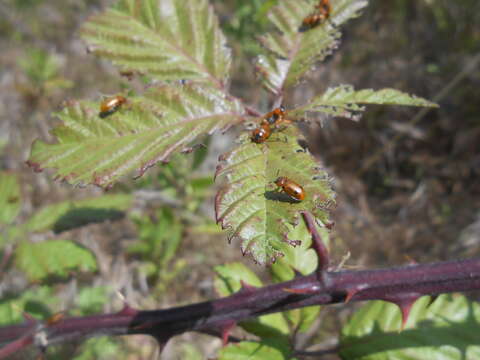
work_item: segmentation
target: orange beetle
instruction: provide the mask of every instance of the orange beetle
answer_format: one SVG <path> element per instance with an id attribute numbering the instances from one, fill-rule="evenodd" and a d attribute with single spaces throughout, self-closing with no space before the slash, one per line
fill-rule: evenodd
<path id="1" fill-rule="evenodd" d="M 285 108 L 282 104 L 281 106 L 264 115 L 262 122 L 262 124 L 266 124 L 273 125 L 277 123 L 282 121 L 285 115 Z"/>
<path id="2" fill-rule="evenodd" d="M 301 201 L 305 199 L 305 191 L 302 186 L 289 179 L 286 177 L 278 177 L 274 182 L 277 186 L 282 188 L 282 190 L 296 200 Z"/>
<path id="3" fill-rule="evenodd" d="M 262 143 L 266 141 L 270 136 L 271 135 L 271 131 L 270 127 L 267 122 L 266 124 L 263 124 L 259 127 L 253 130 L 252 133 L 251 140 L 256 143 Z"/>
<path id="4" fill-rule="evenodd" d="M 331 5 L 329 0 L 320 0 L 320 2 L 314 7 L 318 10 L 316 12 L 308 16 L 303 20 L 301 25 L 298 30 L 302 32 L 309 30 L 317 26 L 326 20 L 330 18 L 331 9 Z"/>
<path id="5" fill-rule="evenodd" d="M 316 5 L 316 7 L 319 11 L 319 12 L 323 17 L 325 20 L 329 18 L 330 17 L 331 9 L 331 5 L 329 0 L 320 0 L 319 4 Z"/>
<path id="6" fill-rule="evenodd" d="M 99 116 L 102 118 L 106 117 L 117 111 L 120 106 L 127 102 L 127 100 L 124 96 L 117 95 L 117 96 L 109 98 L 107 98 L 101 103 Z"/>

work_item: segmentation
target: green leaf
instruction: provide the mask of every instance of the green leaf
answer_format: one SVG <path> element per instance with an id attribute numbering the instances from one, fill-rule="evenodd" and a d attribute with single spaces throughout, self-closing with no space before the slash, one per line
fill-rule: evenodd
<path id="1" fill-rule="evenodd" d="M 131 195 L 123 194 L 112 194 L 98 197 L 75 201 L 68 201 L 46 206 L 34 214 L 26 223 L 23 227 L 30 232 L 38 232 L 52 229 L 57 233 L 91 223 L 96 223 L 108 220 L 115 220 L 124 216 L 124 211 L 131 207 L 133 199 Z"/>
<path id="2" fill-rule="evenodd" d="M 251 286 L 257 287 L 261 287 L 262 283 L 256 274 L 247 267 L 241 263 L 235 262 L 224 265 L 216 266 L 214 269 L 217 274 L 214 281 L 214 286 L 217 293 L 221 296 L 229 296 L 241 289 L 241 281 L 242 281 Z"/>
<path id="3" fill-rule="evenodd" d="M 318 263 L 318 258 L 315 250 L 311 248 L 312 240 L 304 222 L 300 221 L 289 233 L 292 238 L 300 240 L 301 244 L 295 247 L 290 246 L 287 244 L 283 244 L 283 250 L 284 256 L 280 258 L 269 268 L 275 282 L 282 282 L 292 280 L 295 276 L 295 271 L 304 275 L 310 274 L 316 270 Z M 288 320 L 292 327 L 301 332 L 306 332 L 317 318 L 320 311 L 321 306 L 312 306 L 288 311 L 283 313 Z M 328 248 L 329 242 L 329 233 L 327 229 L 317 225 L 317 230 Z M 290 227 L 293 226 L 286 224 Z"/>
<path id="4" fill-rule="evenodd" d="M 11 224 L 18 214 L 20 210 L 21 201 L 20 200 L 20 190 L 18 180 L 15 174 L 4 172 L 0 172 L 0 225 L 4 225 Z"/>
<path id="5" fill-rule="evenodd" d="M 121 352 L 120 346 L 118 342 L 110 337 L 96 337 L 87 340 L 80 346 L 79 351 L 80 353 L 73 358 L 73 360 L 79 360 L 102 359 L 118 359 Z"/>
<path id="6" fill-rule="evenodd" d="M 313 272 L 317 268 L 318 260 L 315 250 L 311 248 L 312 240 L 304 222 L 300 221 L 298 225 L 293 228 L 289 233 L 292 238 L 300 240 L 301 245 L 294 247 L 283 244 L 283 250 L 284 256 L 277 260 L 270 268 L 273 280 L 277 282 L 289 281 L 295 277 L 295 270 L 303 275 L 307 275 Z M 318 316 L 320 310 L 320 306 L 312 306 L 299 309 L 287 311 L 283 313 L 288 320 L 292 327 L 301 332 L 306 332 Z M 328 247 L 329 234 L 327 229 L 317 225 L 317 229 Z M 293 226 L 286 224 L 290 227 Z"/>
<path id="7" fill-rule="evenodd" d="M 60 62 L 57 57 L 41 49 L 33 48 L 27 48 L 25 56 L 19 60 L 19 65 L 30 80 L 35 84 L 39 86 L 47 81 L 55 78 L 59 72 Z"/>
<path id="8" fill-rule="evenodd" d="M 289 343 L 270 340 L 268 341 L 257 342 L 251 341 L 243 341 L 236 344 L 232 344 L 221 349 L 219 353 L 219 360 L 295 360 L 291 353 L 291 350 L 288 344 Z"/>
<path id="9" fill-rule="evenodd" d="M 231 61 L 230 51 L 226 46 L 225 38 L 219 28 L 218 21 L 207 0 L 145 0 L 141 1 L 131 0 L 121 0 L 117 6 L 93 17 L 83 26 L 82 35 L 96 54 L 111 61 L 125 71 L 138 72 L 160 80 L 208 80 L 220 86 L 226 83 Z"/>
<path id="10" fill-rule="evenodd" d="M 129 246 L 127 252 L 141 255 L 155 263 L 157 269 L 165 267 L 171 259 L 175 256 L 182 239 L 183 226 L 172 210 L 168 208 L 161 208 L 155 213 L 155 220 L 145 216 L 140 216 L 134 220 L 137 226 L 139 240 Z M 146 268 L 151 272 L 151 265 Z"/>
<path id="11" fill-rule="evenodd" d="M 215 271 L 217 275 L 214 280 L 215 289 L 220 296 L 227 296 L 239 291 L 242 285 L 241 281 L 250 286 L 261 287 L 262 283 L 255 273 L 241 263 L 232 263 L 215 267 Z M 284 338 L 290 333 L 288 324 L 281 313 L 276 313 L 262 316 L 254 320 L 241 322 L 240 326 L 249 332 L 263 338 Z"/>
<path id="12" fill-rule="evenodd" d="M 307 104 L 288 112 L 290 117 L 303 117 L 305 112 L 321 112 L 335 116 L 340 116 L 358 120 L 361 114 L 365 109 L 361 104 L 394 105 L 434 107 L 438 107 L 438 105 L 422 98 L 407 94 L 394 89 L 384 89 L 376 91 L 371 89 L 366 89 L 355 91 L 352 86 L 346 85 L 341 85 L 334 88 L 330 88 L 323 94 L 314 98 Z"/>
<path id="13" fill-rule="evenodd" d="M 88 271 L 93 272 L 97 270 L 96 260 L 90 251 L 72 242 L 60 240 L 50 240 L 37 243 L 22 242 L 15 250 L 15 262 L 17 267 L 24 272 L 31 281 L 41 281 L 50 277 L 59 278 L 65 278 L 73 271 Z"/>
<path id="14" fill-rule="evenodd" d="M 24 312 L 36 318 L 43 319 L 49 318 L 54 312 L 50 310 L 57 308 L 58 304 L 61 301 L 55 296 L 51 287 L 43 286 L 27 290 L 23 292 L 18 296 L 2 296 L 0 303 L 0 326 L 21 322 L 24 320 L 23 315 Z"/>
<path id="15" fill-rule="evenodd" d="M 81 289 L 75 298 L 75 306 L 70 314 L 76 316 L 97 314 L 103 311 L 104 305 L 108 302 L 109 298 L 108 296 L 110 289 L 108 286 L 96 286 L 94 287 L 86 287 Z"/>
<path id="16" fill-rule="evenodd" d="M 283 0 L 273 8 L 269 15 L 270 21 L 275 25 L 277 32 L 268 33 L 260 38 L 262 45 L 271 53 L 259 56 L 256 66 L 257 72 L 267 90 L 275 94 L 280 94 L 287 88 L 296 84 L 318 61 L 322 61 L 338 47 L 341 35 L 337 28 L 337 26 L 359 15 L 359 11 L 368 4 L 366 0 L 346 0 L 332 1 L 332 10 L 330 16 L 330 20 L 306 32 L 298 32 L 304 18 L 313 12 L 318 0 L 313 1 L 307 0 Z"/>
<path id="17" fill-rule="evenodd" d="M 144 97 L 132 98 L 119 111 L 103 119 L 98 116 L 98 105 L 91 102 L 72 103 L 57 115 L 64 123 L 53 130 L 53 134 L 58 142 L 54 144 L 48 144 L 38 140 L 33 144 L 29 164 L 37 170 L 54 167 L 57 179 L 62 179 L 72 184 L 94 184 L 104 187 L 109 187 L 122 176 L 136 169 L 138 178 L 149 168 L 160 162 L 167 162 L 172 153 L 188 149 L 188 145 L 195 141 L 197 137 L 211 133 L 232 123 L 240 118 L 241 110 L 239 103 L 227 100 L 222 92 L 205 86 L 191 83 L 185 85 L 172 86 L 166 85 L 149 89 Z"/>
<path id="18" fill-rule="evenodd" d="M 309 211 L 322 222 L 328 222 L 328 210 L 334 201 L 334 194 L 330 187 L 327 175 L 315 162 L 313 157 L 298 145 L 299 132 L 291 126 L 283 131 L 274 132 L 267 142 L 258 145 L 251 141 L 248 134 L 243 134 L 239 139 L 241 144 L 232 151 L 222 156 L 222 162 L 217 168 L 216 176 L 226 177 L 227 183 L 216 195 L 216 218 L 223 228 L 229 230 L 229 239 L 236 238 L 241 239 L 241 249 L 244 254 L 251 254 L 256 262 L 263 264 L 272 262 L 283 253 L 285 243 L 294 244 L 295 239 L 288 235 L 289 229 L 286 223 L 295 224 L 299 221 L 299 211 Z M 306 195 L 305 200 L 298 202 L 285 193 L 275 191 L 276 187 L 273 182 L 279 176 L 285 176 L 304 187 Z"/>
<path id="19" fill-rule="evenodd" d="M 362 307 L 343 328 L 340 346 L 340 354 L 342 359 L 375 360 L 433 359 L 452 360 L 475 359 L 480 358 L 480 348 L 476 334 L 480 332 L 480 307 L 477 302 L 470 301 L 465 296 L 457 295 L 441 295 L 430 305 L 431 298 L 427 296 L 421 298 L 413 306 L 405 329 L 400 332 L 401 324 L 401 317 L 399 309 L 396 305 L 382 301 L 373 301 Z"/>
<path id="20" fill-rule="evenodd" d="M 316 270 L 318 263 L 318 258 L 315 250 L 311 248 L 312 240 L 311 236 L 304 222 L 305 221 L 300 221 L 297 226 L 287 225 L 290 230 L 288 235 L 293 239 L 299 240 L 301 241 L 300 245 L 293 247 L 286 243 L 282 245 L 282 251 L 284 255 L 270 267 L 273 278 L 276 282 L 282 282 L 292 280 L 295 276 L 294 270 L 304 275 L 310 274 Z M 316 225 L 318 231 L 326 245 L 328 248 L 329 242 L 329 232 L 326 228 Z"/>

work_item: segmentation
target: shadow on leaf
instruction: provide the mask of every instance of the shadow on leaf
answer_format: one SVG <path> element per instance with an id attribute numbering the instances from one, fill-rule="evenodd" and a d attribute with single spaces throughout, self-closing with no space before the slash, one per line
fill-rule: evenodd
<path id="1" fill-rule="evenodd" d="M 302 202 L 293 198 L 289 195 L 283 192 L 277 191 L 266 191 L 264 194 L 266 199 L 271 200 L 283 202 L 286 202 L 292 204 L 297 204 Z"/>
<path id="2" fill-rule="evenodd" d="M 92 223 L 100 223 L 109 220 L 115 221 L 121 219 L 125 216 L 125 212 L 114 209 L 102 209 L 96 208 L 82 207 L 80 208 L 76 208 L 69 211 L 58 219 L 53 226 L 53 230 L 56 234 Z"/>

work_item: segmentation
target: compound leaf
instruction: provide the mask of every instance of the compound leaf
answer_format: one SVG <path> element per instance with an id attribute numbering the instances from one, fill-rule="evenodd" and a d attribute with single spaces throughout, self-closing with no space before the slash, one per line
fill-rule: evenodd
<path id="1" fill-rule="evenodd" d="M 73 201 L 67 201 L 46 206 L 34 214 L 24 225 L 25 230 L 32 232 L 37 232 L 51 230 L 57 233 L 91 223 L 96 223 L 108 220 L 115 220 L 124 216 L 124 212 L 132 205 L 132 196 L 127 194 L 110 194 L 99 197 Z"/>
<path id="2" fill-rule="evenodd" d="M 309 211 L 325 224 L 328 220 L 328 209 L 333 202 L 334 196 L 329 184 L 328 176 L 314 161 L 311 155 L 298 145 L 297 140 L 300 135 L 294 126 L 282 131 L 275 132 L 264 144 L 253 143 L 246 133 L 239 138 L 240 145 L 230 152 L 222 156 L 222 162 L 217 167 L 216 176 L 225 177 L 228 183 L 217 193 L 215 204 L 217 222 L 221 223 L 223 228 L 229 230 L 229 239 L 236 238 L 241 239 L 241 249 L 244 254 L 251 254 L 256 262 L 263 264 L 272 262 L 282 254 L 284 244 L 298 245 L 299 241 L 288 236 L 289 228 L 286 223 L 297 224 L 300 211 Z M 275 191 L 276 187 L 272 182 L 279 176 L 284 176 L 304 187 L 306 198 L 302 201 L 296 201 L 285 193 Z"/>
<path id="3" fill-rule="evenodd" d="M 207 0 L 121 0 L 117 6 L 93 17 L 83 26 L 82 35 L 95 53 L 110 60 L 125 72 L 138 72 L 159 80 L 208 80 L 221 87 L 226 82 L 231 62 L 230 50 L 226 46 L 226 40 L 219 27 L 217 18 Z"/>
<path id="4" fill-rule="evenodd" d="M 188 146 L 200 136 L 209 134 L 232 123 L 240 117 L 241 109 L 239 104 L 226 99 L 222 92 L 210 87 L 191 83 L 183 85 L 173 86 L 165 85 L 150 89 L 141 97 L 132 98 L 115 113 L 105 118 L 98 117 L 98 105 L 91 102 L 73 102 L 57 115 L 64 122 L 52 131 L 58 142 L 53 144 L 48 144 L 38 140 L 34 142 L 28 164 L 38 171 L 44 168 L 54 168 L 58 179 L 62 179 L 72 184 L 93 184 L 104 187 L 109 187 L 123 175 L 136 169 L 138 178 L 148 169 L 160 161 L 165 162 L 173 152 L 192 151 Z"/>
<path id="5" fill-rule="evenodd" d="M 13 221 L 17 216 L 20 210 L 20 190 L 17 177 L 14 174 L 5 172 L 0 172 L 0 225 L 7 225 L 13 222 Z"/>
<path id="6" fill-rule="evenodd" d="M 386 359 L 394 360 L 415 359 L 440 359 L 449 360 L 476 359 L 480 357 L 480 349 L 476 336 L 480 330 L 480 306 L 476 302 L 468 300 L 464 295 L 439 295 L 436 300 L 431 303 L 431 298 L 427 296 L 420 298 L 412 307 L 405 329 L 400 332 L 402 321 L 399 309 L 396 305 L 382 301 L 373 301 L 362 307 L 343 328 L 340 344 L 340 354 L 343 359 L 375 360 Z"/>
<path id="7" fill-rule="evenodd" d="M 72 242 L 60 240 L 50 240 L 37 243 L 22 242 L 15 250 L 15 262 L 17 267 L 23 271 L 31 281 L 40 281 L 49 277 L 61 278 L 65 278 L 73 271 L 96 271 L 97 267 L 95 258 L 89 250 L 78 245 Z"/>
<path id="8" fill-rule="evenodd" d="M 258 56 L 256 67 L 257 72 L 267 90 L 275 94 L 280 94 L 286 88 L 295 85 L 318 61 L 322 61 L 338 47 L 341 35 L 337 26 L 359 15 L 359 11 L 368 4 L 367 0 L 345 0 L 331 1 L 331 11 L 329 20 L 305 32 L 300 32 L 299 29 L 304 18 L 313 12 L 319 0 L 283 0 L 269 12 L 269 18 L 276 28 L 277 32 L 272 32 L 260 37 L 260 42 L 270 53 Z"/>
<path id="9" fill-rule="evenodd" d="M 313 98 L 309 103 L 293 110 L 289 111 L 289 116 L 293 118 L 299 117 L 303 117 L 305 112 L 322 112 L 330 115 L 350 118 L 354 120 L 358 120 L 361 114 L 365 109 L 364 104 L 391 105 L 437 107 L 438 105 L 422 98 L 407 94 L 397 90 L 388 88 L 379 90 L 366 89 L 355 91 L 353 87 L 348 85 L 341 85 L 337 87 L 330 88 L 323 94 Z"/>

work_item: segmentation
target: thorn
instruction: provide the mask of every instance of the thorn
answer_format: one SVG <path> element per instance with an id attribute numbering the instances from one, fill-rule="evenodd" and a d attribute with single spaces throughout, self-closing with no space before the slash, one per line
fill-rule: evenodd
<path id="1" fill-rule="evenodd" d="M 410 256 L 406 254 L 405 253 L 404 257 L 406 260 L 408 265 L 418 265 L 418 262 L 415 260 Z"/>
<path id="2" fill-rule="evenodd" d="M 137 315 L 139 311 L 133 308 L 129 305 L 126 303 L 125 303 L 123 308 L 118 312 L 119 315 L 128 316 L 132 316 L 132 317 Z"/>
<path id="3" fill-rule="evenodd" d="M 22 315 L 25 321 L 26 322 L 32 324 L 37 322 L 37 321 L 34 317 L 27 313 L 22 311 Z"/>
<path id="4" fill-rule="evenodd" d="M 303 274 L 299 271 L 297 269 L 293 268 L 294 274 L 294 278 L 297 278 L 303 276 Z"/>
<path id="5" fill-rule="evenodd" d="M 235 327 L 236 323 L 235 321 L 228 321 L 221 327 L 222 341 L 223 346 L 225 346 L 228 344 L 230 332 Z"/>
<path id="6" fill-rule="evenodd" d="M 347 304 L 349 303 L 353 296 L 357 293 L 358 293 L 358 290 L 354 289 L 356 290 L 350 290 L 348 291 L 346 296 L 345 299 L 344 303 Z"/>
<path id="7" fill-rule="evenodd" d="M 167 337 L 158 335 L 152 335 L 155 339 L 157 342 L 159 349 L 159 354 L 161 354 L 167 344 L 167 343 L 170 338 L 171 337 Z"/>
<path id="8" fill-rule="evenodd" d="M 135 309 L 129 305 L 125 297 L 121 292 L 117 290 L 115 293 L 119 297 L 123 304 L 123 308 L 118 312 L 119 315 L 130 316 L 134 316 L 138 314 L 138 310 Z"/>
<path id="9" fill-rule="evenodd" d="M 347 294 L 345 300 L 345 304 L 349 303 L 352 298 L 359 292 L 369 287 L 365 284 L 361 284 L 351 289 L 347 289 Z"/>
<path id="10" fill-rule="evenodd" d="M 247 283 L 243 280 L 240 280 L 241 288 L 238 292 L 239 293 L 249 293 L 253 292 L 256 288 L 256 287 Z"/>
<path id="11" fill-rule="evenodd" d="M 413 293 L 403 295 L 391 297 L 387 295 L 384 300 L 395 304 L 399 307 L 401 314 L 402 318 L 402 322 L 400 332 L 404 330 L 409 317 L 410 312 L 413 305 L 417 299 L 421 297 L 421 294 Z"/>
<path id="12" fill-rule="evenodd" d="M 12 308 L 18 312 L 21 313 L 23 318 L 25 322 L 31 325 L 38 323 L 38 320 L 26 312 L 21 309 L 17 304 L 12 304 Z"/>

